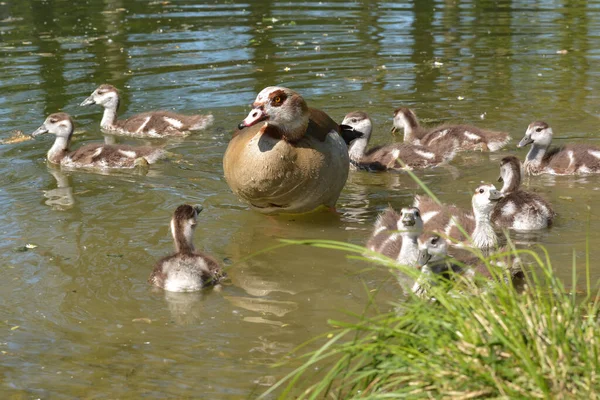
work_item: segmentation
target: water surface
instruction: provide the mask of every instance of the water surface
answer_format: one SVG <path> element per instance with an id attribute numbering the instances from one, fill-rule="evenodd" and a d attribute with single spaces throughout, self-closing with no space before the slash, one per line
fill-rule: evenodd
<path id="1" fill-rule="evenodd" d="M 400 291 L 386 270 L 362 272 L 368 265 L 345 259 L 343 253 L 289 246 L 246 257 L 279 244 L 278 238 L 333 239 L 364 245 L 376 215 L 389 204 L 397 208 L 410 204 L 419 187 L 405 174 L 352 173 L 338 203 L 339 216 L 323 214 L 294 218 L 270 218 L 252 212 L 234 197 L 224 181 L 221 160 L 233 128 L 245 117 L 258 90 L 273 84 L 287 85 L 303 94 L 310 106 L 325 109 L 336 121 L 357 108 L 367 111 L 375 122 L 374 144 L 400 140 L 389 135 L 393 108 L 410 105 L 426 123 L 469 122 L 510 132 L 514 142 L 499 154 L 463 154 L 451 164 L 455 167 L 418 173 L 442 200 L 469 207 L 471 190 L 481 181 L 496 181 L 501 155 L 526 153 L 515 147 L 530 121 L 542 119 L 553 125 L 558 144 L 573 141 L 595 142 L 598 133 L 600 32 L 599 1 L 503 1 L 323 2 L 229 1 L 225 2 L 88 0 L 84 2 L 53 0 L 0 2 L 0 136 L 6 139 L 14 129 L 32 133 L 50 112 L 64 111 L 73 115 L 78 126 L 75 145 L 101 140 L 100 109 L 77 106 L 100 83 L 111 83 L 122 90 L 122 116 L 155 109 L 214 113 L 215 125 L 183 140 L 155 141 L 179 156 L 152 168 L 148 175 L 64 172 L 47 166 L 44 156 L 51 143 L 50 137 L 0 147 L 0 258 L 3 278 L 0 282 L 0 360 L 3 398 L 123 398 L 135 394 L 167 398 L 254 398 L 293 367 L 270 368 L 298 345 L 328 330 L 327 319 L 348 319 L 344 312 L 362 313 L 370 290 L 381 289 L 377 303 L 385 311 Z M 146 280 L 156 259 L 172 251 L 167 222 L 176 206 L 184 202 L 204 204 L 195 244 L 230 266 L 231 283 L 218 293 L 168 294 L 148 288 Z M 534 237 L 549 248 L 557 273 L 570 283 L 573 251 L 582 267 L 588 218 L 593 261 L 597 254 L 600 177 L 537 177 L 525 181 L 528 188 L 546 196 L 560 213 L 553 228 Z M 600 279 L 600 267 L 592 266 L 592 280 Z M 19 252 L 27 242 L 39 247 Z"/>

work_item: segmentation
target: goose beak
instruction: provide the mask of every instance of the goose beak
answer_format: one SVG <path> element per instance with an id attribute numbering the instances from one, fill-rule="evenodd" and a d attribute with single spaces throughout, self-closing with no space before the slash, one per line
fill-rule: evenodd
<path id="1" fill-rule="evenodd" d="M 265 112 L 262 105 L 253 108 L 245 119 L 238 125 L 238 129 L 243 129 L 243 128 L 252 126 L 264 120 L 268 119 L 268 115 Z"/>
<path id="2" fill-rule="evenodd" d="M 340 125 L 341 135 L 345 142 L 348 146 L 355 140 L 359 138 L 363 137 L 363 133 L 357 130 L 353 127 L 348 125 L 342 124 Z"/>
<path id="3" fill-rule="evenodd" d="M 505 196 L 499 191 L 494 189 L 489 191 L 489 199 L 492 201 L 497 201 L 503 198 Z"/>
<path id="4" fill-rule="evenodd" d="M 49 131 L 44 124 L 34 131 L 31 135 L 33 137 L 35 137 L 39 135 L 47 133 Z"/>
<path id="5" fill-rule="evenodd" d="M 198 204 L 194 205 L 193 207 L 198 215 L 199 214 L 203 211 L 203 206 Z"/>
<path id="6" fill-rule="evenodd" d="M 80 105 L 81 106 L 87 106 L 91 105 L 96 104 L 95 100 L 93 98 L 91 94 L 90 96 L 83 101 Z"/>
<path id="7" fill-rule="evenodd" d="M 530 136 L 526 136 L 518 143 L 517 147 L 519 147 L 520 148 L 530 144 L 534 142 L 533 141 Z"/>

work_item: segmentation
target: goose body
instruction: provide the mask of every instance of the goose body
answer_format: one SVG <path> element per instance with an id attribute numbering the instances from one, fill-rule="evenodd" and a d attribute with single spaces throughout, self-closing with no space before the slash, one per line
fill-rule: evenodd
<path id="1" fill-rule="evenodd" d="M 439 205 L 427 196 L 416 196 L 413 205 L 421 210 L 421 214 L 424 222 L 424 231 L 429 232 L 436 232 L 449 239 L 451 244 L 468 245 L 487 251 L 498 247 L 499 240 L 491 222 L 491 216 L 496 202 L 504 196 L 492 185 L 484 184 L 476 188 L 472 201 L 473 212 L 467 212 L 455 206 Z M 471 241 L 463 234 L 459 226 L 471 237 Z"/>
<path id="2" fill-rule="evenodd" d="M 181 205 L 175 211 L 171 220 L 171 230 L 175 245 L 176 253 L 163 258 L 157 263 L 148 280 L 150 284 L 171 292 L 186 292 L 197 291 L 209 286 L 217 285 L 226 275 L 221 269 L 217 261 L 208 255 L 195 251 L 193 243 L 193 234 L 196 227 L 198 214 L 203 210 L 200 206 Z"/>
<path id="3" fill-rule="evenodd" d="M 501 164 L 501 169 L 499 181 L 504 184 L 501 190 L 503 196 L 496 204 L 492 213 L 491 219 L 496 226 L 503 228 L 509 228 L 522 231 L 542 229 L 549 227 L 552 223 L 555 214 L 549 202 L 537 194 L 525 191 L 520 189 L 521 179 L 521 166 L 519 160 L 513 156 L 507 156 L 502 159 Z"/>
<path id="4" fill-rule="evenodd" d="M 85 145 L 74 151 L 68 151 L 74 128 L 74 124 L 70 116 L 65 113 L 56 113 L 48 116 L 42 126 L 32 133 L 33 137 L 46 133 L 53 133 L 56 137 L 55 142 L 47 154 L 48 161 L 69 168 L 106 169 L 129 169 L 154 163 L 165 156 L 164 150 L 146 146 L 138 147 L 123 145 L 107 145 L 102 143 L 90 144 Z"/>
<path id="5" fill-rule="evenodd" d="M 456 152 L 451 144 L 447 142 L 437 143 L 429 147 L 405 143 L 396 143 L 375 147 L 367 150 L 372 131 L 372 123 L 367 114 L 361 111 L 355 111 L 346 115 L 341 125 L 342 135 L 349 146 L 349 155 L 351 164 L 354 169 L 377 171 L 408 169 L 419 169 L 433 167 L 449 161 L 454 158 Z"/>
<path id="6" fill-rule="evenodd" d="M 404 140 L 406 143 L 419 144 L 428 147 L 438 143 L 450 143 L 458 151 L 472 150 L 487 151 L 497 151 L 506 145 L 510 140 L 510 135 L 506 132 L 501 132 L 482 129 L 471 125 L 443 125 L 432 128 L 424 128 L 420 126 L 416 114 L 410 109 L 402 107 L 395 110 L 394 115 L 392 132 L 400 129 L 404 129 Z"/>
<path id="7" fill-rule="evenodd" d="M 267 87 L 259 93 L 249 114 L 240 125 L 230 141 L 224 156 L 223 163 L 226 181 L 234 193 L 257 211 L 267 214 L 309 212 L 321 206 L 333 208 L 348 177 L 349 159 L 347 147 L 339 133 L 339 125 L 322 111 L 310 108 L 299 94 L 287 88 L 279 87 Z"/>
<path id="8" fill-rule="evenodd" d="M 535 121 L 530 124 L 523 139 L 519 142 L 518 147 L 531 146 L 524 163 L 524 169 L 527 174 L 534 175 L 544 174 L 561 175 L 583 175 L 587 174 L 600 173 L 600 148 L 582 144 L 576 144 L 550 148 L 553 135 L 553 130 L 548 124 L 542 121 Z"/>
<path id="9" fill-rule="evenodd" d="M 96 104 L 100 105 L 104 107 L 104 113 L 101 122 L 101 128 L 112 133 L 138 137 L 153 137 L 184 136 L 188 134 L 192 131 L 205 129 L 212 124 L 214 119 L 212 115 L 185 115 L 167 111 L 155 111 L 138 114 L 124 120 L 117 120 L 117 112 L 120 102 L 118 91 L 113 85 L 103 84 L 96 89 L 90 96 L 81 103 L 81 107 Z"/>

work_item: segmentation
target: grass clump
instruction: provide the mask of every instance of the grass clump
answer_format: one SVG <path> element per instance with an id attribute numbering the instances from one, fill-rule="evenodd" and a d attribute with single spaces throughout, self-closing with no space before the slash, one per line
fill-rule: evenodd
<path id="1" fill-rule="evenodd" d="M 356 316 L 355 322 L 329 321 L 337 329 L 316 340 L 326 340 L 320 348 L 303 356 L 303 364 L 262 395 L 281 391 L 280 398 L 292 397 L 306 399 L 326 398 L 337 399 L 443 398 L 464 399 L 487 398 L 598 398 L 600 393 L 599 354 L 598 296 L 588 296 L 583 300 L 566 290 L 562 282 L 554 274 L 547 253 L 541 259 L 535 252 L 519 250 L 519 257 L 527 253 L 535 260 L 536 273 L 529 274 L 524 289 L 518 290 L 511 284 L 495 284 L 493 290 L 481 291 L 474 285 L 462 285 L 460 292 L 439 286 L 430 287 L 435 301 L 422 300 L 412 296 L 397 305 L 394 312 L 378 314 L 374 317 Z M 330 242 L 302 243 L 350 251 L 356 253 L 364 251 L 356 246 Z"/>

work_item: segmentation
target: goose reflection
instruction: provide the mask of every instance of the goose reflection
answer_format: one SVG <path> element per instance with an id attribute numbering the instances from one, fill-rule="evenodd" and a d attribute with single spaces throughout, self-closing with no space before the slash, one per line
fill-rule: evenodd
<path id="1" fill-rule="evenodd" d="M 54 189 L 44 190 L 44 196 L 46 199 L 45 204 L 56 210 L 66 210 L 71 208 L 74 204 L 75 200 L 70 182 L 70 177 L 62 172 L 60 169 L 53 167 L 49 167 L 48 171 L 53 176 L 57 183 L 57 187 Z"/>

